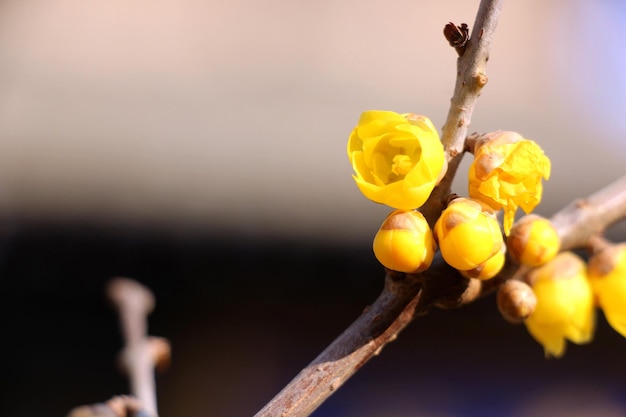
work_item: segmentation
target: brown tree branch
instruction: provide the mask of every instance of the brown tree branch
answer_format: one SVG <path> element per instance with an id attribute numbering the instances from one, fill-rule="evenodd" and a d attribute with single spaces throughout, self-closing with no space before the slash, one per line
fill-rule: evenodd
<path id="1" fill-rule="evenodd" d="M 310 415 L 317 407 L 400 332 L 415 316 L 425 312 L 430 304 L 445 297 L 462 300 L 465 294 L 479 293 L 479 287 L 471 285 L 472 281 L 458 278 L 458 274 L 452 274 L 447 266 L 441 260 L 424 275 L 411 275 L 388 272 L 382 293 L 366 311 L 310 364 L 305 368 L 273 399 L 257 413 L 255 417 L 302 417 Z M 441 212 L 457 168 L 463 154 L 464 142 L 474 105 L 482 88 L 487 83 L 486 68 L 491 42 L 500 12 L 502 0 L 481 0 L 471 37 L 465 45 L 465 51 L 457 62 L 457 79 L 447 120 L 443 128 L 442 138 L 448 162 L 448 171 L 421 211 L 432 225 Z"/>
<path id="2" fill-rule="evenodd" d="M 626 205 L 626 176 L 622 176 L 611 184 L 588 197 L 574 201 L 554 215 L 551 220 L 562 239 L 561 244 L 562 250 L 586 246 L 593 236 L 602 234 L 607 227 L 625 218 L 624 206 Z"/>
<path id="3" fill-rule="evenodd" d="M 470 38 L 463 46 L 464 52 L 457 60 L 457 76 L 448 114 L 442 130 L 442 140 L 446 153 L 448 169 L 446 174 L 440 183 L 433 191 L 427 203 L 422 207 L 421 211 L 432 226 L 445 206 L 445 202 L 451 190 L 451 185 L 463 156 L 465 144 L 465 140 L 475 105 L 482 89 L 488 81 L 486 71 L 490 48 L 499 17 L 502 5 L 502 0 L 482 0 L 477 13 Z"/>

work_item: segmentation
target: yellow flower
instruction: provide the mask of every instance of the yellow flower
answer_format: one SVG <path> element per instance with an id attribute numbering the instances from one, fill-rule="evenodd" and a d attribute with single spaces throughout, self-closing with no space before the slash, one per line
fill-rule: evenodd
<path id="1" fill-rule="evenodd" d="M 570 252 L 562 252 L 549 262 L 531 271 L 528 278 L 537 299 L 535 311 L 524 321 L 529 332 L 539 343 L 543 345 L 546 356 L 561 357 L 565 351 L 565 343 L 566 339 L 578 344 L 583 344 L 592 340 L 595 324 L 595 315 L 593 295 L 592 290 L 587 278 L 586 265 L 579 257 Z"/>
<path id="2" fill-rule="evenodd" d="M 409 273 L 424 271 L 429 267 L 434 257 L 436 246 L 431 230 L 423 215 L 419 212 L 411 210 L 396 210 L 388 215 L 374 238 L 373 249 L 376 257 L 383 266 L 392 270 Z"/>
<path id="3" fill-rule="evenodd" d="M 588 263 L 588 269 L 589 279 L 598 303 L 602 309 L 607 320 L 612 327 L 623 336 L 626 337 L 626 242 L 618 245 L 612 245 L 591 257 Z"/>
<path id="4" fill-rule="evenodd" d="M 483 202 L 495 210 L 504 209 L 504 231 L 507 236 L 514 221 L 515 211 L 519 205 L 526 213 L 530 213 L 541 201 L 542 193 L 542 178 L 549 179 L 551 166 L 550 161 L 544 154 L 542 149 L 532 140 L 525 139 L 520 135 L 514 132 L 497 132 L 477 143 L 474 149 L 474 160 L 469 169 L 469 196 Z"/>
<path id="5" fill-rule="evenodd" d="M 535 214 L 531 214 L 523 217 L 514 224 L 507 239 L 507 244 L 513 259 L 522 264 L 529 266 L 538 266 L 546 263 L 552 259 L 558 252 L 560 248 L 560 237 L 549 220 Z"/>
<path id="6" fill-rule="evenodd" d="M 348 139 L 347 152 L 355 173 L 353 177 L 362 193 L 371 200 L 399 209 L 413 209 L 421 206 L 428 198 L 443 172 L 446 162 L 442 144 L 437 131 L 427 117 L 410 114 L 403 115 L 389 111 L 367 111 L 362 114 L 358 123 Z"/>
<path id="7" fill-rule="evenodd" d="M 457 198 L 450 202 L 437 221 L 434 228 L 435 237 L 440 249 L 443 258 L 449 265 L 461 271 L 468 271 L 477 268 L 501 251 L 504 245 L 502 234 L 494 214 L 484 208 L 479 202 L 464 198 Z"/>

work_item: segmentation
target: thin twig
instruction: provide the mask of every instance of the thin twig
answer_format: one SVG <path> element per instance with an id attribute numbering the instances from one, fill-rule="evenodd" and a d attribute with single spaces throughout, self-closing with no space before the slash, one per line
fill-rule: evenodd
<path id="1" fill-rule="evenodd" d="M 626 175 L 604 188 L 584 199 L 576 200 L 557 213 L 551 220 L 556 229 L 562 237 L 561 247 L 567 249 L 585 246 L 593 236 L 602 234 L 606 227 L 619 221 L 626 216 L 623 209 L 626 202 Z"/>
<path id="2" fill-rule="evenodd" d="M 486 73 L 487 64 L 490 49 L 502 5 L 503 0 L 481 0 L 470 39 L 463 46 L 464 52 L 457 60 L 457 74 L 455 86 L 446 121 L 442 129 L 442 140 L 446 153 L 448 165 L 447 173 L 439 184 L 433 191 L 428 201 L 420 210 L 432 226 L 445 206 L 445 202 L 451 190 L 451 185 L 463 156 L 467 133 L 474 107 L 480 94 L 488 79 Z"/>
<path id="3" fill-rule="evenodd" d="M 120 357 L 122 367 L 129 377 L 131 394 L 139 400 L 148 414 L 153 417 L 158 417 L 154 373 L 154 369 L 165 364 L 169 361 L 169 345 L 167 341 L 161 338 L 147 337 L 147 316 L 152 312 L 155 303 L 153 295 L 148 288 L 133 280 L 125 278 L 116 278 L 110 281 L 107 290 L 108 297 L 113 303 L 119 314 L 125 345 Z"/>
<path id="4" fill-rule="evenodd" d="M 443 262 L 437 262 L 438 267 L 431 267 L 427 275 L 387 274 L 383 291 L 374 303 L 347 329 L 310 364 L 299 373 L 281 392 L 254 416 L 257 417 L 304 417 L 309 415 L 338 388 L 400 332 L 415 316 L 424 312 L 431 303 L 442 297 L 442 292 L 462 300 L 466 293 L 477 290 L 467 287 L 471 281 L 462 279 L 444 287 L 445 277 L 459 276 L 451 273 Z M 487 79 L 485 72 L 491 42 L 500 12 L 502 0 L 482 0 L 476 17 L 473 31 L 464 53 L 457 61 L 457 80 L 447 120 L 444 126 L 442 139 L 447 154 L 448 172 L 421 211 L 432 225 L 443 209 L 443 202 L 449 193 L 451 183 L 463 153 L 464 141 L 474 105 Z M 443 271 L 440 279 L 423 280 L 439 274 Z M 430 286 L 435 281 L 438 286 Z"/>

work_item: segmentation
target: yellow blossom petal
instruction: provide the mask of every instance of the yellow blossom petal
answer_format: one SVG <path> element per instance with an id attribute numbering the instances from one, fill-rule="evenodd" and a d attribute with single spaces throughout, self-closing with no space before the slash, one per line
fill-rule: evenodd
<path id="1" fill-rule="evenodd" d="M 410 209 L 420 207 L 428 198 L 441 175 L 445 165 L 445 157 L 438 133 L 427 117 L 410 114 L 403 115 L 389 111 L 365 111 L 348 139 L 347 152 L 355 173 L 353 177 L 361 192 L 369 199 L 399 209 Z"/>
<path id="2" fill-rule="evenodd" d="M 524 321 L 529 332 L 544 348 L 546 356 L 560 357 L 565 353 L 566 339 L 578 344 L 588 343 L 592 339 L 595 326 L 595 315 L 592 290 L 587 278 L 586 267 L 583 261 L 571 252 L 561 252 L 552 261 L 531 271 L 528 277 L 537 300 L 535 311 Z"/>
<path id="3" fill-rule="evenodd" d="M 479 143 L 474 151 L 474 160 L 469 170 L 469 196 L 483 202 L 495 210 L 504 209 L 504 216 L 503 223 L 505 234 L 508 235 L 514 221 L 515 213 L 519 206 L 528 214 L 541 202 L 543 188 L 541 180 L 550 178 L 550 161 L 539 146 L 533 141 L 526 139 L 514 132 L 499 132 L 488 139 Z"/>
<path id="4" fill-rule="evenodd" d="M 614 329 L 623 336 L 626 337 L 626 242 L 618 245 L 613 245 L 607 248 L 590 258 L 588 270 L 590 282 L 599 305 L 602 309 L 607 320 Z"/>

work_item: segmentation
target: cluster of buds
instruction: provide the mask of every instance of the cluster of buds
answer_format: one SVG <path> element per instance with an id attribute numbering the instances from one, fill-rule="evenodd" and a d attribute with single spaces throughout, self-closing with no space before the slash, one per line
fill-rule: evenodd
<path id="1" fill-rule="evenodd" d="M 549 176 L 550 162 L 537 145 L 513 132 L 498 132 L 475 142 L 473 147 L 474 159 L 469 171 L 469 198 L 457 198 L 450 201 L 431 231 L 425 219 L 418 210 L 426 201 L 447 170 L 445 153 L 437 131 L 428 117 L 408 113 L 400 114 L 389 111 L 365 111 L 348 139 L 347 152 L 354 171 L 353 178 L 363 194 L 371 200 L 397 209 L 386 218 L 375 237 L 373 247 L 375 256 L 388 269 L 410 273 L 420 272 L 429 267 L 438 244 L 444 260 L 467 278 L 484 280 L 494 278 L 505 265 L 507 247 L 495 212 L 501 209 L 505 210 L 504 231 L 508 236 L 515 210 L 519 206 L 529 213 L 541 199 L 541 179 Z M 540 263 L 554 255 L 559 248 L 542 252 Z M 525 250 L 519 242 L 523 237 L 515 238 L 515 253 Z M 527 239 L 531 241 L 541 240 L 542 228 Z M 519 252 L 524 261 L 536 255 Z M 527 252 L 539 250 L 534 247 Z"/>
<path id="2" fill-rule="evenodd" d="M 617 332 L 626 338 L 626 305 L 623 301 L 626 297 L 626 243 L 613 244 L 600 239 L 592 242 L 591 249 L 593 253 L 586 262 L 573 252 L 561 252 L 545 264 L 529 269 L 522 281 L 514 280 L 506 281 L 498 290 L 498 307 L 505 318 L 512 322 L 524 322 L 529 332 L 544 348 L 546 356 L 561 357 L 565 352 L 567 340 L 577 344 L 584 344 L 591 341 L 594 333 L 597 307 L 601 309 L 608 322 Z"/>
<path id="3" fill-rule="evenodd" d="M 447 170 L 446 156 L 437 131 L 430 120 L 424 116 L 383 111 L 369 111 L 362 114 L 348 141 L 347 153 L 355 173 L 353 177 L 361 192 L 368 198 L 396 209 L 383 222 L 374 239 L 373 250 L 377 259 L 388 269 L 408 273 L 418 273 L 429 267 L 438 248 L 444 261 L 469 280 L 488 280 L 497 276 L 503 268 L 508 257 L 522 266 L 526 276 L 507 280 L 498 287 L 497 306 L 507 321 L 525 324 L 529 332 L 544 348 L 546 355 L 558 357 L 563 355 L 567 340 L 579 344 L 587 343 L 592 339 L 595 326 L 595 307 L 600 306 L 611 325 L 626 338 L 626 244 L 607 246 L 595 251 L 588 264 L 572 252 L 560 252 L 560 238 L 550 221 L 531 213 L 541 200 L 543 188 L 542 180 L 550 177 L 550 161 L 536 143 L 513 132 L 499 131 L 472 139 L 468 145 L 474 158 L 468 172 L 468 197 L 452 196 L 432 229 L 418 209 L 425 203 Z M 519 206 L 527 214 L 515 222 L 515 214 Z M 496 215 L 503 210 L 502 226 Z"/>

